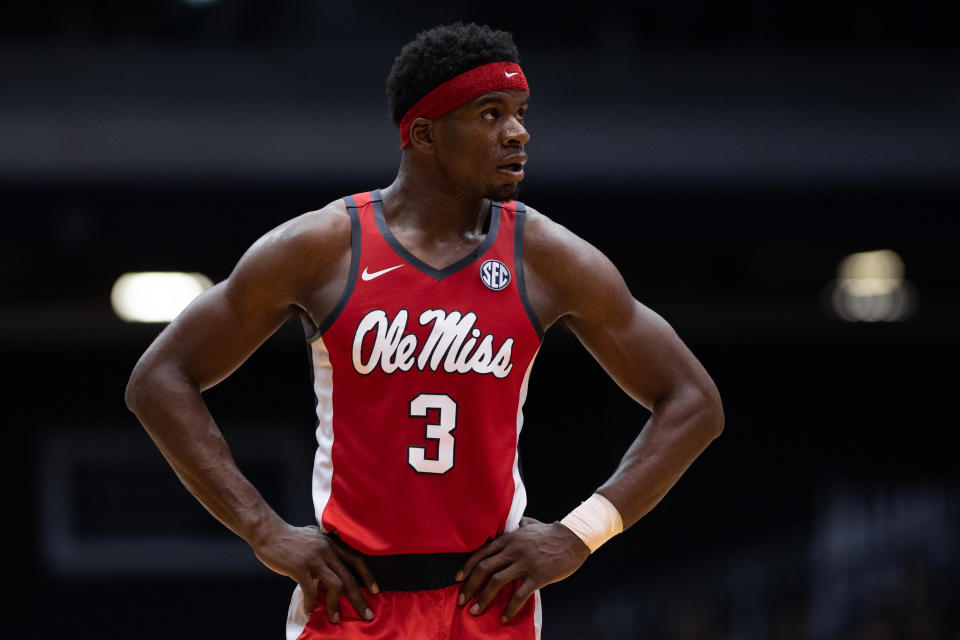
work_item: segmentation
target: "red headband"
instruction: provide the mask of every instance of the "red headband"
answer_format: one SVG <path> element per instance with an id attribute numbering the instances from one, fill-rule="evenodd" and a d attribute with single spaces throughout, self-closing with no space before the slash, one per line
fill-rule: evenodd
<path id="1" fill-rule="evenodd" d="M 437 118 L 453 110 L 467 102 L 487 92 L 506 89 L 529 90 L 525 77 L 519 65 L 511 62 L 495 62 L 480 66 L 456 76 L 436 87 L 413 105 L 403 117 L 400 123 L 401 147 L 405 148 L 409 143 L 410 128 L 414 120 L 421 117 L 431 119 Z"/>

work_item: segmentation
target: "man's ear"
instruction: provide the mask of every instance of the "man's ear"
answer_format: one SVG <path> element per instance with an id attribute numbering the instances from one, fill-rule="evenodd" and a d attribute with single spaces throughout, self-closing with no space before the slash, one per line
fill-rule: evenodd
<path id="1" fill-rule="evenodd" d="M 410 127 L 409 135 L 410 145 L 432 153 L 433 145 L 433 127 L 434 121 L 426 118 L 416 118 Z"/>

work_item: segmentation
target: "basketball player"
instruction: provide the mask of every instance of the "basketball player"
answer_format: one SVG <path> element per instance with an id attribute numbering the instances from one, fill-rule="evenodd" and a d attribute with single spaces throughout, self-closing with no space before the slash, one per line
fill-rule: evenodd
<path id="1" fill-rule="evenodd" d="M 536 639 L 540 629 L 539 588 L 569 576 L 604 542 L 648 513 L 723 427 L 721 403 L 714 382 L 665 321 L 633 298 L 620 274 L 602 253 L 546 216 L 512 199 L 523 176 L 529 135 L 523 123 L 530 91 L 510 34 L 460 23 L 423 32 L 397 56 L 387 82 L 389 105 L 400 132 L 402 156 L 396 180 L 384 189 L 355 194 L 287 222 L 253 243 L 227 279 L 198 297 L 149 347 L 133 371 L 126 395 L 128 403 L 185 485 L 212 514 L 248 542 L 263 564 L 297 582 L 288 615 L 287 638 Z M 625 392 L 653 413 L 609 480 L 559 522 L 545 523 L 523 517 L 526 499 L 518 468 L 517 443 L 530 371 L 545 331 L 557 323 L 570 329 Z M 302 317 L 312 355 L 318 419 L 313 489 L 318 526 L 299 527 L 283 522 L 239 471 L 200 393 L 228 376 L 293 313 Z"/>

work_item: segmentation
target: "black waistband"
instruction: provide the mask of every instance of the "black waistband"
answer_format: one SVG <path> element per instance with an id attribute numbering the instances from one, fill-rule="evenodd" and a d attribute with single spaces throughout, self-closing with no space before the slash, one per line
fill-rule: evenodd
<path id="1" fill-rule="evenodd" d="M 471 553 L 400 554 L 394 555 L 368 555 L 357 553 L 365 560 L 381 590 L 404 591 L 413 591 L 438 589 L 457 584 L 454 575 L 465 564 Z M 358 584 L 362 586 L 364 582 L 348 563 L 345 563 L 353 574 Z M 346 546 L 341 540 L 340 545 Z"/>

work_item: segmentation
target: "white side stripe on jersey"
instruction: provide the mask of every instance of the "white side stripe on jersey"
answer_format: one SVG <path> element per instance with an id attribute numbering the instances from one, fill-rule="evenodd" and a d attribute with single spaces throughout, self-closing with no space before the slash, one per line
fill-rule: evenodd
<path id="1" fill-rule="evenodd" d="M 322 527 L 321 515 L 330 497 L 333 472 L 332 451 L 334 437 L 333 426 L 333 382 L 332 367 L 327 349 L 322 338 L 311 344 L 314 370 L 314 388 L 317 400 L 316 412 L 318 421 L 316 431 L 318 446 L 315 457 L 312 490 L 317 524 Z"/>
<path id="2" fill-rule="evenodd" d="M 517 445 L 513 467 L 513 478 L 515 489 L 510 509 L 505 526 L 505 531 L 508 532 L 517 529 L 527 503 L 527 497 L 524 485 L 519 471 L 519 450 L 518 443 L 523 424 L 523 406 L 527 396 L 529 379 L 534 362 L 539 351 L 539 347 L 531 359 L 524 376 L 518 401 L 516 427 Z"/>

